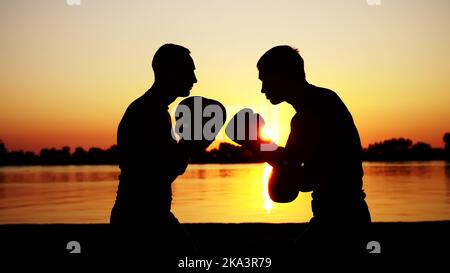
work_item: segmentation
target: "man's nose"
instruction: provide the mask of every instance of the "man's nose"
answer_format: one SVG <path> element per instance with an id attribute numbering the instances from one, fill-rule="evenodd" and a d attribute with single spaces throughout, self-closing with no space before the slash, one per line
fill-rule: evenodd
<path id="1" fill-rule="evenodd" d="M 193 74 L 193 83 L 197 83 L 198 81 L 195 74 Z"/>

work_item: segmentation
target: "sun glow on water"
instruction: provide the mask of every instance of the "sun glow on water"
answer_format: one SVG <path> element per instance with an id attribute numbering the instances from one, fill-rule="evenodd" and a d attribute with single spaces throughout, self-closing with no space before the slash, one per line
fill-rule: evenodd
<path id="1" fill-rule="evenodd" d="M 272 171 L 272 166 L 271 166 L 267 163 L 266 162 L 264 166 L 263 177 L 263 188 L 264 204 L 263 206 L 266 210 L 268 214 L 270 213 L 273 207 L 273 202 L 270 197 L 269 195 L 268 188 L 269 179 Z"/>

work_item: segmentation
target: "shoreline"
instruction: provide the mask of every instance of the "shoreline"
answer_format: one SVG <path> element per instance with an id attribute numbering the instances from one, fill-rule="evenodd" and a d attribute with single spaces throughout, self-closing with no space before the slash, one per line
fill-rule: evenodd
<path id="1" fill-rule="evenodd" d="M 230 223 L 195 223 L 191 224 L 181 224 L 187 231 L 202 255 L 214 255 L 223 254 L 230 255 L 263 253 L 270 255 L 283 253 L 284 246 L 290 242 L 306 228 L 309 223 L 287 223 L 283 224 L 261 223 L 242 223 L 238 224 Z M 86 255 L 98 255 L 113 247 L 115 239 L 109 224 L 0 224 L 0 253 L 16 255 L 24 255 L 33 246 L 39 246 L 39 255 L 62 255 L 67 254 L 66 246 L 69 241 L 76 240 L 80 242 Z M 369 240 L 378 241 L 381 246 L 381 253 L 388 256 L 429 255 L 446 255 L 450 254 L 448 247 L 450 243 L 450 220 L 444 221 L 398 222 L 373 222 Z"/>
<path id="2" fill-rule="evenodd" d="M 88 163 L 86 164 L 20 164 L 0 165 L 0 171 L 2 167 L 57 167 L 68 166 L 66 167 L 74 166 L 78 167 L 89 166 L 118 166 L 118 163 Z M 445 159 L 441 159 L 413 160 L 415 159 L 407 160 L 393 160 L 385 159 L 383 160 L 362 160 L 362 163 L 390 163 L 395 164 L 418 163 L 442 162 L 450 164 L 450 161 Z M 243 162 L 237 161 L 229 161 L 225 162 L 199 162 L 189 163 L 189 165 L 231 165 L 252 164 L 259 164 L 266 163 L 263 161 L 241 161 Z"/>

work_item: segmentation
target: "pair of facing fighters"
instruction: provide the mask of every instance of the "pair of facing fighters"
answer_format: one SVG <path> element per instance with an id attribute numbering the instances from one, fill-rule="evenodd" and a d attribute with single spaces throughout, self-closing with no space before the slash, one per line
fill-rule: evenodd
<path id="1" fill-rule="evenodd" d="M 299 191 L 312 192 L 312 203 L 313 217 L 307 230 L 297 241 L 296 246 L 309 252 L 323 251 L 337 243 L 354 247 L 360 243 L 370 222 L 370 215 L 362 188 L 363 176 L 360 139 L 351 115 L 342 101 L 333 91 L 309 84 L 306 80 L 303 60 L 296 49 L 288 46 L 277 46 L 266 52 L 257 63 L 263 92 L 272 104 L 286 102 L 292 105 L 297 112 L 291 121 L 291 132 L 284 148 L 260 139 L 258 132 L 262 119 L 259 115 L 247 110 L 239 112 L 232 118 L 226 130 L 229 137 L 274 167 L 269 183 L 269 194 L 275 202 L 290 202 L 296 198 Z M 195 66 L 188 49 L 175 44 L 165 44 L 156 52 L 152 62 L 155 77 L 155 81 L 149 90 L 128 107 L 119 125 L 117 139 L 119 151 L 121 175 L 115 203 L 111 213 L 111 224 L 121 228 L 119 236 L 137 236 L 134 241 L 143 239 L 143 234 L 150 235 L 152 241 L 168 247 L 168 251 L 189 251 L 194 249 L 189 237 L 171 211 L 172 192 L 171 185 L 179 175 L 183 174 L 191 156 L 206 149 L 211 143 L 226 119 L 225 109 L 219 101 L 192 96 L 179 103 L 195 117 L 195 111 L 203 111 L 211 105 L 222 111 L 222 115 L 212 115 L 208 118 L 201 117 L 200 124 L 180 125 L 191 132 L 188 138 L 182 136 L 179 141 L 175 140 L 168 107 L 176 98 L 189 96 L 191 88 L 197 81 L 194 71 Z M 196 128 L 202 129 L 211 119 L 215 119 L 211 137 L 193 140 Z M 238 130 L 245 130 L 250 137 L 252 128 L 256 128 L 256 138 L 237 137 Z M 197 99 L 201 99 L 200 108 L 195 107 Z M 240 118 L 245 111 L 246 118 Z"/>

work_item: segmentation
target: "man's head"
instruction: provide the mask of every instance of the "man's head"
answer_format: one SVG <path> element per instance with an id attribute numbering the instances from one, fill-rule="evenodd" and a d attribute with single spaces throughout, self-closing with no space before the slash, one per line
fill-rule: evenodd
<path id="1" fill-rule="evenodd" d="M 155 79 L 155 83 L 174 93 L 169 95 L 179 97 L 184 97 L 189 96 L 193 84 L 197 82 L 197 79 L 194 72 L 195 66 L 188 49 L 179 45 L 171 44 L 165 44 L 159 48 L 155 54 L 152 61 L 152 67 L 154 71 Z"/>
<path id="2" fill-rule="evenodd" d="M 266 98 L 273 104 L 278 104 L 288 99 L 294 93 L 300 91 L 298 90 L 306 81 L 304 67 L 304 62 L 297 49 L 291 47 L 286 45 L 281 45 L 273 48 L 266 52 L 259 60 L 257 64 L 257 67 L 259 71 L 259 78 L 262 82 L 262 93 L 266 94 Z"/>

